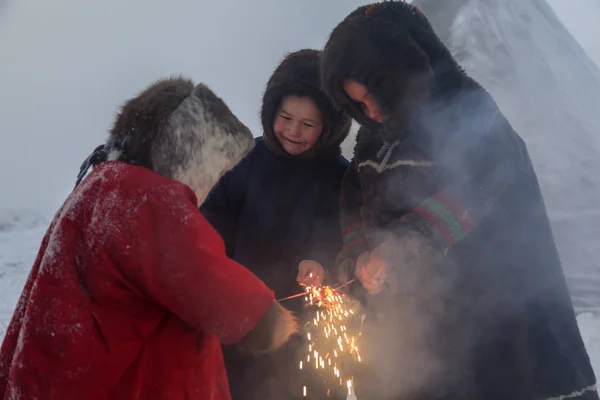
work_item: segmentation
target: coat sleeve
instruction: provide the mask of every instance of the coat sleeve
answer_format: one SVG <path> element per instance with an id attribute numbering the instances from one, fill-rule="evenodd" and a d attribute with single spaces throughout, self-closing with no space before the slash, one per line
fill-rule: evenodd
<path id="1" fill-rule="evenodd" d="M 320 199 L 317 204 L 314 222 L 312 226 L 312 234 L 306 246 L 306 251 L 302 252 L 303 258 L 319 262 L 325 269 L 327 274 L 327 278 L 330 278 L 336 257 L 342 247 L 342 239 L 340 231 L 340 193 L 342 173 L 322 183 Z"/>
<path id="2" fill-rule="evenodd" d="M 363 252 L 369 251 L 367 239 L 363 228 L 361 212 L 363 205 L 363 197 L 358 172 L 358 168 L 356 159 L 354 157 L 342 180 L 340 202 L 340 223 L 342 238 L 342 248 L 336 259 L 336 272 L 339 277 L 343 279 L 350 278 L 353 274 L 353 268 L 359 255 Z"/>
<path id="3" fill-rule="evenodd" d="M 339 231 L 339 213 L 329 215 L 329 218 L 321 218 L 316 220 L 313 227 L 314 228 L 312 236 L 306 246 L 307 250 L 304 257 L 306 259 L 317 261 L 327 270 L 333 266 L 336 256 L 341 247 L 341 237 Z"/>
<path id="4" fill-rule="evenodd" d="M 235 343 L 251 330 L 265 313 L 274 300 L 274 294 L 265 284 L 247 269 L 226 256 L 223 241 L 198 210 L 193 193 L 186 187 L 186 192 L 180 187 L 157 190 L 148 196 L 135 215 L 130 217 L 127 231 L 115 246 L 120 261 L 119 265 L 123 274 L 134 288 L 152 301 L 161 305 L 198 330 L 216 334 L 224 344 Z"/>
<path id="5" fill-rule="evenodd" d="M 476 132 L 468 128 L 455 135 L 445 146 L 441 161 L 442 186 L 439 191 L 427 198 L 407 215 L 402 218 L 403 222 L 429 236 L 433 236 L 450 248 L 472 232 L 493 208 L 508 186 L 513 183 L 522 166 L 526 153 L 524 144 L 501 114 L 497 111 L 487 130 Z"/>

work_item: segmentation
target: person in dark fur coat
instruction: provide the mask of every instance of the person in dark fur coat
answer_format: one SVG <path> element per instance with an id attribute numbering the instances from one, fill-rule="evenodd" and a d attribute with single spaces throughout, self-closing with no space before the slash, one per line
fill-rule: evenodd
<path id="1" fill-rule="evenodd" d="M 110 399 L 229 400 L 230 396 L 220 343 L 236 343 L 247 351 L 259 353 L 279 348 L 297 329 L 294 317 L 274 299 L 273 291 L 243 266 L 226 257 L 223 240 L 197 209 L 218 179 L 253 148 L 253 139 L 250 132 L 209 88 L 182 78 L 159 80 L 126 103 L 117 117 L 106 145 L 100 146 L 84 164 L 76 187 L 63 204 L 48 229 L 0 349 L 0 399 L 67 399 L 106 400 Z M 89 165 L 94 165 L 92 172 L 83 179 Z"/>
<path id="2" fill-rule="evenodd" d="M 269 79 L 263 98 L 261 114 L 263 133 L 252 152 L 220 181 L 201 208 L 206 217 L 224 237 L 228 254 L 260 277 L 275 291 L 277 299 L 303 292 L 300 284 L 317 285 L 325 282 L 327 270 L 334 264 L 336 255 L 342 247 L 339 222 L 339 202 L 342 178 L 349 164 L 341 155 L 340 145 L 350 131 L 350 118 L 336 110 L 320 89 L 320 51 L 304 49 L 287 55 Z M 289 399 L 303 396 L 296 356 L 304 338 L 296 336 L 282 349 L 268 355 L 257 357 L 248 357 L 241 354 L 232 346 L 224 349 L 234 400 L 271 399 Z M 284 301 L 285 306 L 298 313 L 302 312 L 304 299 L 300 298 Z M 316 394 L 308 393 L 310 398 L 319 398 Z M 318 390 L 315 384 L 308 388 Z"/>
<path id="3" fill-rule="evenodd" d="M 337 258 L 343 280 L 355 273 L 369 295 L 366 300 L 369 314 L 364 325 L 363 358 L 366 368 L 356 380 L 357 397 L 371 400 L 388 399 L 462 399 L 505 400 L 598 399 L 594 374 L 580 334 L 537 178 L 525 145 L 499 109 L 492 97 L 460 68 L 435 33 L 425 16 L 415 7 L 402 1 L 387 1 L 360 7 L 345 18 L 332 32 L 324 50 L 322 65 L 323 88 L 338 106 L 350 113 L 362 126 L 358 134 L 353 160 L 343 182 L 342 221 L 346 245 Z"/>

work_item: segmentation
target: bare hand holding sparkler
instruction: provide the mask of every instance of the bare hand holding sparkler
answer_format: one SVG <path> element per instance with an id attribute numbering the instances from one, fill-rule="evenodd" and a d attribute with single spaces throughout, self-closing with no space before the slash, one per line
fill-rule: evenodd
<path id="1" fill-rule="evenodd" d="M 383 243 L 372 251 L 370 254 L 366 253 L 361 254 L 356 263 L 355 274 L 361 283 L 370 295 L 375 295 L 380 293 L 383 289 L 387 274 L 388 263 L 386 260 L 390 259 L 386 256 L 387 250 L 386 243 Z"/>
<path id="2" fill-rule="evenodd" d="M 355 364 L 361 361 L 358 346 L 363 315 L 360 303 L 348 295 L 341 293 L 340 289 L 352 283 L 355 279 L 340 283 L 334 287 L 329 285 L 323 286 L 324 268 L 317 262 L 306 260 L 299 264 L 298 283 L 305 289 L 301 293 L 278 299 L 282 302 L 302 296 L 305 301 L 305 308 L 306 312 L 302 329 L 306 339 L 305 352 L 298 361 L 300 371 L 319 374 L 320 378 L 328 387 L 326 393 L 314 392 L 315 388 L 310 387 L 310 378 L 300 390 L 304 397 L 319 396 L 329 397 L 332 391 L 346 390 L 348 394 L 353 394 L 353 371 Z M 304 280 L 312 282 L 316 280 L 318 284 L 305 284 Z"/>
<path id="3" fill-rule="evenodd" d="M 321 286 L 324 280 L 325 276 L 325 271 L 323 266 L 319 263 L 315 261 L 311 260 L 304 260 L 299 264 L 298 269 L 297 282 L 302 286 L 309 286 L 316 287 Z"/>
<path id="4" fill-rule="evenodd" d="M 362 313 L 360 303 L 348 296 L 341 293 L 335 288 L 331 286 L 305 287 L 305 305 L 307 312 L 307 321 L 303 327 L 303 331 L 306 336 L 306 352 L 299 362 L 299 370 L 309 369 L 320 374 L 320 378 L 329 386 L 327 393 L 312 394 L 327 397 L 337 387 L 346 389 L 348 394 L 353 394 L 353 381 L 352 377 L 355 364 L 361 361 L 358 346 Z M 309 397 L 308 389 L 305 385 L 302 392 L 304 397 Z M 337 288 L 339 288 L 352 282 L 348 281 Z"/>

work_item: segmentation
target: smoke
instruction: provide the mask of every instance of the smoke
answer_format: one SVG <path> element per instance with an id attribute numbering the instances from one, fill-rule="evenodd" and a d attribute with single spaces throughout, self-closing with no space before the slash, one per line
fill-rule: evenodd
<path id="1" fill-rule="evenodd" d="M 449 393 L 467 395 L 469 386 L 464 371 L 469 360 L 470 346 L 473 342 L 469 308 L 461 302 L 464 297 L 458 295 L 460 284 L 457 266 L 452 260 L 430 246 L 428 239 L 416 234 L 401 237 L 388 233 L 383 246 L 386 248 L 384 257 L 390 268 L 385 291 L 381 294 L 367 298 L 368 316 L 363 329 L 362 352 L 365 368 L 357 378 L 356 386 L 358 398 L 383 399 L 441 398 Z"/>
<path id="2" fill-rule="evenodd" d="M 600 142 L 596 139 L 600 124 L 600 115 L 594 108 L 600 101 L 600 71 L 554 13 L 545 1 L 498 1 L 458 0 L 451 2 L 437 2 L 433 0 L 415 0 L 415 4 L 423 9 L 441 38 L 467 72 L 491 92 L 508 121 L 526 142 L 538 177 L 575 307 L 577 312 L 600 310 L 600 250 L 594 239 L 599 236 L 600 186 L 598 179 Z"/>
<path id="3" fill-rule="evenodd" d="M 577 339 L 571 328 L 575 325 L 566 288 L 539 190 L 525 148 L 486 92 L 475 87 L 449 99 L 438 99 L 425 107 L 416 124 L 420 138 L 435 137 L 426 147 L 435 167 L 401 167 L 372 178 L 377 188 L 375 201 L 371 199 L 362 217 L 371 220 L 366 224 L 385 228 L 369 235 L 385 245 L 384 257 L 390 271 L 387 290 L 383 295 L 369 299 L 370 316 L 365 326 L 362 348 L 367 371 L 357 384 L 359 399 L 363 390 L 375 399 L 441 398 L 450 394 L 465 398 L 476 398 L 482 394 L 476 386 L 482 377 L 498 372 L 505 380 L 516 382 L 534 371 L 530 361 L 538 350 L 523 342 L 534 330 L 540 319 L 551 336 L 569 342 Z M 466 208 L 474 223 L 474 231 L 448 250 L 432 236 L 426 238 L 407 228 L 416 221 L 397 217 L 419 206 L 424 199 L 441 188 Z M 508 373 L 504 364 L 496 371 L 484 362 L 487 354 L 492 364 L 503 348 L 514 352 L 514 346 L 522 346 L 523 351 L 508 356 L 515 365 Z M 510 389 L 519 395 L 530 390 L 533 379 L 523 379 L 523 384 Z M 554 316 L 546 310 L 555 310 Z"/>
<path id="4" fill-rule="evenodd" d="M 569 194 L 594 191 L 597 184 L 592 181 L 583 189 L 590 171 L 581 167 L 599 165 L 590 157 L 597 145 L 586 132 L 592 101 L 581 106 L 586 113 L 562 113 L 582 100 L 574 88 L 563 91 L 564 83 L 557 80 L 557 69 L 548 77 L 549 64 L 560 65 L 547 55 L 559 56 L 564 39 L 572 39 L 548 9 L 539 2 L 534 3 L 457 0 L 449 3 L 436 2 L 438 10 L 427 14 L 434 26 L 443 19 L 440 26 L 459 61 L 467 59 L 467 73 L 475 65 L 485 88 L 498 89 L 507 86 L 516 90 L 502 91 L 504 107 L 501 111 L 486 93 L 474 85 L 459 98 L 438 99 L 422 111 L 417 127 L 423 135 L 447 136 L 436 143 L 413 143 L 415 155 L 427 155 L 445 167 L 434 171 L 414 169 L 407 175 L 388 178 L 373 177 L 370 183 L 376 185 L 377 199 L 370 202 L 388 210 L 375 225 L 387 224 L 388 230 L 377 234 L 388 242 L 387 262 L 391 271 L 386 292 L 368 299 L 369 317 L 365 324 L 362 347 L 366 368 L 357 385 L 358 398 L 388 399 L 437 398 L 451 394 L 463 398 L 477 398 L 486 387 L 485 379 L 521 383 L 506 388 L 502 398 L 534 398 L 549 389 L 531 386 L 538 382 L 536 362 L 560 359 L 554 347 L 542 356 L 532 340 L 545 340 L 548 346 L 569 344 L 568 356 L 581 361 L 577 366 L 582 375 L 589 375 L 582 347 L 539 187 L 525 144 L 512 130 L 512 119 L 518 120 L 517 129 L 536 136 L 539 142 L 529 143 L 548 203 L 554 212 L 569 203 L 579 208 L 595 207 L 589 201 Z M 468 207 L 478 225 L 472 235 L 483 239 L 448 251 L 446 258 L 416 239 L 392 233 L 401 231 L 403 223 L 397 216 L 415 208 L 435 183 L 452 181 L 451 189 Z M 562 253 L 570 268 L 580 268 L 591 261 L 573 257 L 573 250 L 560 231 Z M 556 153 L 558 142 L 562 148 L 576 147 L 584 157 L 575 159 Z M 582 59 L 580 70 L 593 85 L 597 85 L 596 72 Z M 544 375 L 548 380 L 561 379 L 561 367 L 546 365 Z M 568 123 L 576 130 L 581 143 L 570 144 Z M 582 57 L 576 45 L 566 51 L 573 56 Z M 536 100 L 528 104 L 519 100 L 520 95 Z M 586 176 L 585 182 L 572 180 L 576 174 Z M 510 109 L 509 122 L 504 116 L 504 109 Z M 562 111 L 551 115 L 547 112 L 557 109 Z M 425 2 L 432 11 L 434 2 Z"/>

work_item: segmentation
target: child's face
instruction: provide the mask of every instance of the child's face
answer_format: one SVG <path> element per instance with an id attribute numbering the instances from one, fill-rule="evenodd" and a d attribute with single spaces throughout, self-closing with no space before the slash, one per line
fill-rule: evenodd
<path id="1" fill-rule="evenodd" d="M 365 115 L 376 122 L 383 123 L 380 107 L 364 85 L 352 80 L 346 80 L 343 85 L 344 90 L 349 97 L 354 101 L 360 104 Z"/>
<path id="2" fill-rule="evenodd" d="M 309 150 L 315 146 L 322 132 L 323 127 L 321 113 L 314 101 L 307 97 L 292 96 L 284 97 L 273 123 L 273 128 L 275 136 L 285 151 L 291 155 L 299 155 Z"/>

